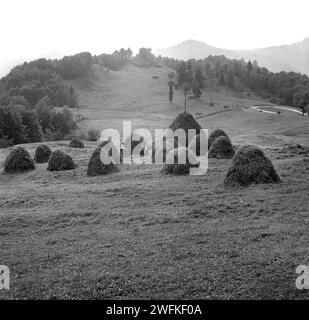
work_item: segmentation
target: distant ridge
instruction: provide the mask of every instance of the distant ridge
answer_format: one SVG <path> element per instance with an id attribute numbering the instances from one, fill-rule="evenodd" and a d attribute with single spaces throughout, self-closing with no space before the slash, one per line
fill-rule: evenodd
<path id="1" fill-rule="evenodd" d="M 300 72 L 309 75 L 309 38 L 307 38 L 302 41 L 288 45 L 275 46 L 271 47 L 248 50 L 233 50 L 215 47 L 203 42 L 191 39 L 165 49 L 159 49 L 155 50 L 155 53 L 164 56 L 186 60 L 191 59 L 203 59 L 210 55 L 224 55 L 228 58 L 235 59 L 256 60 L 260 66 L 264 66 L 273 72 L 288 71 Z"/>

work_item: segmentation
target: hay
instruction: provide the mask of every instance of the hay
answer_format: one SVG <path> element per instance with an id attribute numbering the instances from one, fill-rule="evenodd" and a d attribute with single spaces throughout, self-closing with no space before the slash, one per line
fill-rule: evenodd
<path id="1" fill-rule="evenodd" d="M 102 141 L 99 145 L 98 147 L 102 149 L 104 147 L 109 143 L 111 144 L 111 148 L 108 153 L 109 157 L 111 157 L 113 159 L 114 163 L 118 163 L 120 161 L 122 164 L 123 157 L 123 153 L 122 151 L 119 155 L 119 152 L 116 146 L 110 141 Z"/>
<path id="2" fill-rule="evenodd" d="M 232 165 L 229 169 L 226 177 L 224 181 L 225 185 L 237 185 L 246 186 L 253 183 L 277 183 L 281 181 L 273 166 L 272 162 L 265 156 L 264 152 L 256 147 L 248 145 L 240 148 L 234 157 L 232 163 Z"/>
<path id="3" fill-rule="evenodd" d="M 180 175 L 184 175 L 189 174 L 191 166 L 192 167 L 197 167 L 199 166 L 199 162 L 197 158 L 192 151 L 188 149 L 183 147 L 179 147 L 179 148 L 172 150 L 169 155 L 170 157 L 174 157 L 174 163 L 172 164 L 165 164 L 161 170 L 161 173 L 166 174 Z M 185 163 L 178 163 L 178 158 L 182 158 L 182 157 L 186 159 Z M 190 153 L 190 158 L 193 159 L 192 163 L 189 162 L 189 155 Z"/>
<path id="4" fill-rule="evenodd" d="M 233 147 L 229 138 L 225 136 L 220 136 L 214 140 L 209 151 L 209 157 L 212 158 L 216 158 L 229 159 L 233 157 L 235 153 Z"/>
<path id="5" fill-rule="evenodd" d="M 47 170 L 51 171 L 55 171 L 70 170 L 74 169 L 76 166 L 73 160 L 70 155 L 66 154 L 63 152 L 59 150 L 57 150 L 53 152 L 49 160 Z"/>
<path id="6" fill-rule="evenodd" d="M 157 158 L 161 159 L 163 160 L 163 164 L 166 160 L 166 155 L 173 150 L 178 148 L 178 146 L 177 139 L 170 139 L 172 138 L 166 139 L 164 136 L 163 141 L 155 141 L 152 145 L 152 162 L 155 163 L 155 158 L 157 154 Z"/>
<path id="7" fill-rule="evenodd" d="M 228 136 L 222 129 L 217 129 L 215 130 L 214 131 L 210 133 L 208 141 L 208 150 L 210 149 L 212 144 L 215 140 L 217 138 L 221 136 L 229 137 Z"/>
<path id="8" fill-rule="evenodd" d="M 201 127 L 197 121 L 194 118 L 192 114 L 185 112 L 181 113 L 180 113 L 171 124 L 169 127 L 173 131 L 174 131 L 180 128 L 185 130 L 187 136 L 189 128 L 190 129 L 194 129 L 196 130 L 196 134 L 199 134 L 201 129 Z"/>
<path id="9" fill-rule="evenodd" d="M 46 145 L 39 145 L 36 150 L 35 152 L 34 161 L 37 163 L 44 163 L 48 162 L 49 159 L 52 153 L 51 149 Z"/>
<path id="10" fill-rule="evenodd" d="M 188 147 L 192 152 L 196 154 L 196 156 L 200 156 L 201 146 L 201 134 L 197 134 L 196 137 L 191 140 L 188 146 Z M 206 145 L 204 149 L 205 149 L 205 154 L 203 154 L 203 156 L 207 154 L 208 146 Z M 205 140 L 207 144 L 207 136 L 208 135 L 204 134 L 205 135 L 205 139 L 202 140 Z M 195 140 L 196 138 L 196 142 Z"/>
<path id="11" fill-rule="evenodd" d="M 119 171 L 118 170 L 118 168 L 112 161 L 111 163 L 107 165 L 102 162 L 100 157 L 101 149 L 99 146 L 98 148 L 96 148 L 91 157 L 89 161 L 88 166 L 87 175 L 90 176 L 104 175 Z"/>
<path id="12" fill-rule="evenodd" d="M 70 148 L 84 148 L 84 144 L 79 138 L 75 137 L 73 137 L 70 142 L 69 145 Z"/>
<path id="13" fill-rule="evenodd" d="M 309 148 L 305 146 L 298 144 L 289 144 L 291 145 L 287 145 L 280 150 L 280 153 L 287 153 L 303 155 L 308 155 L 309 153 Z"/>
<path id="14" fill-rule="evenodd" d="M 7 157 L 5 161 L 4 168 L 4 172 L 6 173 L 10 173 L 23 172 L 30 171 L 35 169 L 35 164 L 29 153 L 22 147 L 17 147 L 11 151 Z"/>

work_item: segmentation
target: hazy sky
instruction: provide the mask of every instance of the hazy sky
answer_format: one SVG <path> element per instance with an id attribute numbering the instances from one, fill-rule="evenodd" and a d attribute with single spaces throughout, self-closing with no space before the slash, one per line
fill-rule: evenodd
<path id="1" fill-rule="evenodd" d="M 60 57 L 65 54 L 72 54 L 83 51 L 88 51 L 94 54 L 113 51 L 122 47 L 131 47 L 135 52 L 140 47 L 165 48 L 188 39 L 194 39 L 206 42 L 214 46 L 235 49 L 252 48 L 293 43 L 309 36 L 308 16 L 309 12 L 309 0 L 191 0 L 187 1 L 179 0 L 76 0 L 0 0 L 0 76 L 9 71 L 10 67 L 20 62 L 40 57 Z"/>

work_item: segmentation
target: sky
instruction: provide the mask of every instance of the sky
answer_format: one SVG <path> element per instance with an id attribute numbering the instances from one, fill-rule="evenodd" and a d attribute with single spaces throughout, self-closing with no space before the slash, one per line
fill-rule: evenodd
<path id="1" fill-rule="evenodd" d="M 193 0 L 187 1 L 177 0 L 65 0 L 0 0 L 0 77 L 8 72 L 13 65 L 41 57 L 56 58 L 88 50 L 91 54 L 110 53 L 117 49 L 130 47 L 135 53 L 140 47 L 165 48 L 189 39 L 200 40 L 217 47 L 232 49 L 248 49 L 287 44 L 300 41 L 309 36 L 309 27 L 308 20 L 309 0 Z"/>

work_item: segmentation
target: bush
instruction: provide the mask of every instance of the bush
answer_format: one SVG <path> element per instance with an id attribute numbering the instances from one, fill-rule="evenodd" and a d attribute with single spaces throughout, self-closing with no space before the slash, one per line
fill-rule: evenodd
<path id="1" fill-rule="evenodd" d="M 234 156 L 235 152 L 229 138 L 224 136 L 219 136 L 221 137 L 216 138 L 214 142 L 213 142 L 209 151 L 209 157 L 214 158 L 230 159 Z"/>
<path id="2" fill-rule="evenodd" d="M 34 161 L 37 163 L 44 163 L 48 162 L 49 159 L 52 153 L 51 149 L 46 145 L 39 145 L 36 150 L 34 158 Z"/>
<path id="3" fill-rule="evenodd" d="M 84 144 L 79 138 L 75 137 L 73 137 L 70 142 L 69 145 L 70 148 L 84 148 Z"/>
<path id="4" fill-rule="evenodd" d="M 88 166 L 87 175 L 90 176 L 104 175 L 119 171 L 118 170 L 118 168 L 112 161 L 108 164 L 104 164 L 101 160 L 100 153 L 101 153 L 101 149 L 99 146 L 93 153 L 89 161 Z"/>
<path id="5" fill-rule="evenodd" d="M 49 160 L 47 170 L 52 171 L 71 170 L 75 168 L 76 166 L 73 160 L 70 155 L 66 154 L 63 152 L 59 150 L 57 150 L 53 152 Z"/>
<path id="6" fill-rule="evenodd" d="M 277 183 L 281 181 L 273 166 L 272 162 L 265 155 L 263 151 L 256 147 L 250 145 L 240 148 L 234 157 L 232 163 L 232 165 L 229 169 L 226 177 L 224 181 L 225 185 L 237 185 L 246 186 L 253 183 Z"/>
<path id="7" fill-rule="evenodd" d="M 4 172 L 7 173 L 24 172 L 32 170 L 36 169 L 35 168 L 35 164 L 33 160 L 27 151 L 22 147 L 18 147 L 14 149 L 13 149 L 7 157 L 5 161 L 4 168 Z"/>
<path id="8" fill-rule="evenodd" d="M 208 149 L 210 149 L 212 144 L 215 140 L 217 138 L 221 136 L 229 137 L 228 136 L 222 129 L 217 129 L 215 130 L 214 131 L 210 133 L 208 141 Z"/>

